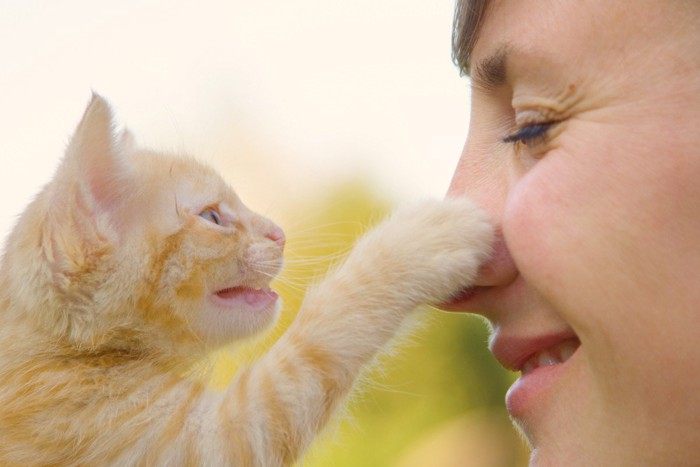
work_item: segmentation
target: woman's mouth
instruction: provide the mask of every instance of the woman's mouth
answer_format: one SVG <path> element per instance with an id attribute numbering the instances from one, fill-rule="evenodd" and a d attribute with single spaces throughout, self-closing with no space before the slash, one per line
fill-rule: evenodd
<path id="1" fill-rule="evenodd" d="M 570 339 L 535 353 L 530 358 L 526 360 L 521 369 L 522 375 L 527 375 L 538 368 L 560 364 L 568 360 L 580 346 L 578 339 Z"/>
<path id="2" fill-rule="evenodd" d="M 574 359 L 580 347 L 580 339 L 572 332 L 571 331 L 532 338 L 504 338 L 497 336 L 492 345 L 492 351 L 501 364 L 508 369 L 521 372 L 521 375 L 511 387 L 506 395 L 506 405 L 511 415 L 516 419 L 522 419 L 547 402 L 549 392 L 557 383 L 570 366 L 569 362 Z"/>

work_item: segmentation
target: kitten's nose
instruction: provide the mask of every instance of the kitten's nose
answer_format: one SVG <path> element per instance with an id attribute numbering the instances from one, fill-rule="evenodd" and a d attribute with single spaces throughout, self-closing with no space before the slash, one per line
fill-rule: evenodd
<path id="1" fill-rule="evenodd" d="M 273 241 L 279 246 L 281 250 L 284 250 L 286 239 L 285 235 L 281 228 L 277 226 L 273 226 L 268 232 L 265 237 Z"/>

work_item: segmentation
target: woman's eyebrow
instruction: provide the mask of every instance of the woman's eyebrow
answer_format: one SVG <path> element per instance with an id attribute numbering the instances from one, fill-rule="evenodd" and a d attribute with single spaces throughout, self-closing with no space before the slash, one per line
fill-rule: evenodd
<path id="1" fill-rule="evenodd" d="M 492 90 L 500 86 L 505 83 L 507 75 L 507 70 L 506 63 L 510 47 L 502 46 L 492 54 L 483 59 L 476 62 L 472 68 L 471 74 L 472 86 L 486 90 Z"/>

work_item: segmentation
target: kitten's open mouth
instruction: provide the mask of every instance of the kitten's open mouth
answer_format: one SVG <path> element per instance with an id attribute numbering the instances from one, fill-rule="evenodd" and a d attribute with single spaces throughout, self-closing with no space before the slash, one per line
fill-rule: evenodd
<path id="1" fill-rule="evenodd" d="M 278 298 L 278 294 L 272 290 L 266 287 L 261 289 L 257 289 L 240 286 L 235 287 L 231 287 L 220 290 L 214 294 L 218 301 L 223 304 L 231 307 L 255 309 L 262 309 L 267 307 L 276 302 Z"/>

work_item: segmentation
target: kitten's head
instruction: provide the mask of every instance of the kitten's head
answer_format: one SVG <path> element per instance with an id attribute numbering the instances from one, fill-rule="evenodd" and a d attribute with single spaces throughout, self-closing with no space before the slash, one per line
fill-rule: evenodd
<path id="1" fill-rule="evenodd" d="M 188 158 L 175 158 L 136 149 L 128 132 L 113 138 L 110 106 L 99 96 L 93 97 L 54 177 L 22 215 L 7 244 L 2 273 L 10 291 L 13 313 L 58 337 L 85 348 L 116 347 L 144 348 L 169 353 L 191 352 L 193 345 L 206 348 L 255 333 L 273 321 L 278 311 L 277 296 L 268 286 L 281 267 L 284 236 L 278 226 L 246 208 L 228 185 L 212 169 Z"/>

